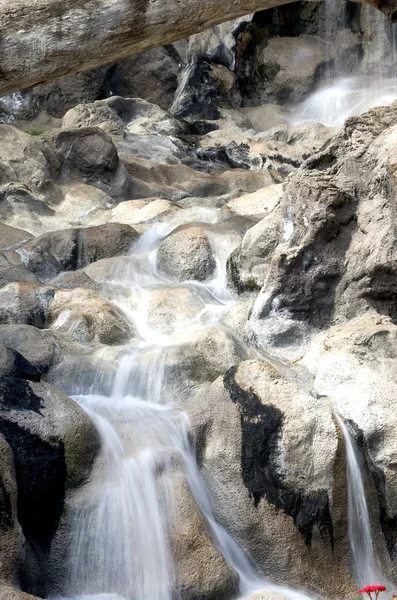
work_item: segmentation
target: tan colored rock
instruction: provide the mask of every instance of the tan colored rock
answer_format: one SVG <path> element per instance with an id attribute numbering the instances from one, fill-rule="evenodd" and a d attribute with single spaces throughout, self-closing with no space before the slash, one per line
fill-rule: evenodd
<path id="1" fill-rule="evenodd" d="M 48 316 L 48 322 L 50 327 L 55 330 L 68 333 L 77 341 L 84 344 L 92 342 L 113 345 L 125 343 L 132 335 L 131 327 L 125 317 L 109 302 L 101 298 L 93 291 L 79 288 L 69 291 L 57 291 L 49 307 Z"/>
<path id="2" fill-rule="evenodd" d="M 176 204 L 168 200 L 160 198 L 148 199 L 144 201 L 137 200 L 125 201 L 118 204 L 112 211 L 112 215 L 111 222 L 124 223 L 132 226 L 149 224 L 155 222 L 159 222 L 172 219 L 180 209 Z"/>
<path id="3" fill-rule="evenodd" d="M 181 472 L 176 472 L 174 476 L 175 494 L 174 519 L 171 525 L 170 538 L 171 550 L 174 562 L 176 585 L 184 599 L 195 598 L 199 595 L 204 598 L 228 598 L 236 593 L 238 586 L 238 576 L 212 542 L 207 525 L 191 494 L 185 478 Z"/>
<path id="4" fill-rule="evenodd" d="M 21 591 L 15 587 L 10 586 L 7 584 L 0 584 L 0 597 L 4 600 L 42 600 L 35 596 L 25 593 Z"/>
<path id="5" fill-rule="evenodd" d="M 207 281 L 214 275 L 216 264 L 208 237 L 204 229 L 197 226 L 189 226 L 178 229 L 165 238 L 159 246 L 157 254 L 158 269 L 170 277 L 170 278 L 180 282 L 190 280 Z"/>
<path id="6" fill-rule="evenodd" d="M 227 203 L 227 207 L 235 213 L 242 216 L 247 216 L 256 218 L 259 220 L 269 213 L 273 211 L 276 206 L 280 201 L 283 193 L 283 184 L 275 184 L 259 190 L 250 194 L 247 194 L 234 199 Z"/>

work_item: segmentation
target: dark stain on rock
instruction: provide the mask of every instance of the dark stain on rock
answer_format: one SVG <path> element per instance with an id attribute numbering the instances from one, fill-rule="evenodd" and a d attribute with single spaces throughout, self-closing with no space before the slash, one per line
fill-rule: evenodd
<path id="1" fill-rule="evenodd" d="M 295 524 L 304 538 L 306 545 L 310 547 L 312 538 L 313 528 L 317 526 L 323 539 L 329 539 L 333 549 L 333 525 L 331 516 L 327 491 L 323 490 L 307 493 L 286 483 L 283 476 L 280 472 L 277 457 L 278 452 L 277 443 L 280 436 L 284 417 L 279 409 L 270 404 L 264 406 L 254 392 L 245 390 L 238 386 L 235 379 L 237 367 L 232 367 L 224 376 L 224 387 L 228 392 L 232 401 L 238 406 L 241 416 L 242 444 L 241 457 L 243 480 L 257 507 L 262 498 L 292 518 Z"/>
<path id="2" fill-rule="evenodd" d="M 35 394 L 27 381 L 15 377 L 7 376 L 0 378 L 0 409 L 3 411 L 8 411 L 12 410 L 23 411 L 31 410 L 41 415 L 42 402 L 41 398 Z"/>
<path id="3" fill-rule="evenodd" d="M 63 443 L 59 442 L 50 443 L 16 423 L 0 417 L 0 431 L 11 447 L 14 455 L 18 492 L 17 509 L 18 519 L 28 540 L 39 545 L 44 552 L 49 551 L 52 538 L 56 531 L 63 511 L 66 473 L 65 453 Z"/>
<path id="4" fill-rule="evenodd" d="M 3 481 L 0 478 L 0 532 L 5 533 L 13 528 L 14 522 L 12 515 L 12 509 L 10 497 L 9 493 L 7 491 Z"/>

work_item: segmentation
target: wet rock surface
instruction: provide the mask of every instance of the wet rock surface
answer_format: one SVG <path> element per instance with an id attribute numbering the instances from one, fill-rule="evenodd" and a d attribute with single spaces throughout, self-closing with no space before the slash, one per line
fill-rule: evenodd
<path id="1" fill-rule="evenodd" d="M 359 447 L 376 552 L 386 577 L 395 578 L 397 503 L 395 412 L 396 379 L 395 204 L 396 107 L 378 108 L 348 120 L 340 130 L 315 123 L 292 124 L 290 103 L 300 102 L 323 78 L 332 62 L 352 69 L 369 61 L 368 46 L 372 27 L 358 8 L 350 9 L 338 54 L 316 35 L 325 15 L 321 6 L 302 3 L 273 11 L 264 10 L 180 42 L 28 92 L 32 117 L 40 107 L 50 111 L 36 119 L 43 131 L 27 134 L 34 121 L 0 126 L 0 548 L 5 587 L 0 588 L 1 599 L 24 600 L 38 596 L 114 593 L 122 597 L 155 597 L 158 570 L 182 599 L 226 600 L 239 595 L 236 563 L 228 539 L 230 534 L 270 581 L 334 600 L 357 598 L 350 561 L 345 444 L 332 412 L 338 410 Z M 265 586 L 249 594 L 250 600 L 283 600 L 289 590 Z M 140 576 L 155 557 L 157 565 L 140 587 Z M 77 574 L 71 586 L 67 567 L 72 553 Z M 76 544 L 76 531 L 87 537 L 87 546 Z"/>

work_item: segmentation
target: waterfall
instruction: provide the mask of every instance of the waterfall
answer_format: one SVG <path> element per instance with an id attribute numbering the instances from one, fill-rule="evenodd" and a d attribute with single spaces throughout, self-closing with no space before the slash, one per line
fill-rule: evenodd
<path id="1" fill-rule="evenodd" d="M 318 36 L 326 41 L 328 49 L 328 59 L 322 81 L 316 90 L 308 96 L 296 110 L 292 124 L 315 121 L 330 127 L 340 127 L 348 117 L 360 115 L 375 106 L 388 105 L 397 99 L 397 24 L 390 23 L 374 7 L 367 5 L 359 7 L 359 24 L 360 32 L 354 34 L 346 17 L 346 3 L 333 0 L 326 0 L 324 4 L 324 13 L 325 31 L 320 29 Z M 362 56 L 356 64 L 344 64 L 343 52 L 354 55 L 354 49 L 350 49 L 349 44 L 360 44 Z M 341 56 L 335 54 L 335 48 L 342 48 Z"/>
<path id="2" fill-rule="evenodd" d="M 139 340 L 126 347 L 125 355 L 120 361 L 111 396 L 107 397 L 98 393 L 87 394 L 83 388 L 74 398 L 95 423 L 102 442 L 102 450 L 89 482 L 77 493 L 69 520 L 71 540 L 67 576 L 62 597 L 83 600 L 170 600 L 177 594 L 170 534 L 177 518 L 177 493 L 185 484 L 209 531 L 212 542 L 239 577 L 241 597 L 247 597 L 255 591 L 274 591 L 291 600 L 309 600 L 309 596 L 302 592 L 274 585 L 265 579 L 251 560 L 223 527 L 216 521 L 211 506 L 211 500 L 193 454 L 189 440 L 189 420 L 186 414 L 174 408 L 172 396 L 164 386 L 163 358 L 175 343 L 174 337 L 181 329 L 216 324 L 234 301 L 226 287 L 226 259 L 237 243 L 230 234 L 211 234 L 211 226 L 217 222 L 218 211 L 195 208 L 169 223 L 158 224 L 145 232 L 132 248 L 129 267 L 124 266 L 106 281 L 108 295 L 130 320 L 138 335 Z M 158 334 L 148 323 L 147 305 L 150 293 L 176 285 L 157 269 L 157 248 L 162 239 L 177 227 L 190 222 L 207 227 L 216 265 L 214 277 L 207 284 L 194 281 L 184 282 L 176 287 L 192 289 L 198 302 L 197 311 L 188 322 L 181 324 L 176 311 L 169 332 Z"/>
<path id="3" fill-rule="evenodd" d="M 346 451 L 346 470 L 348 486 L 348 526 L 352 563 L 355 579 L 360 586 L 379 583 L 384 583 L 385 579 L 377 569 L 373 546 L 369 513 L 360 463 L 360 456 L 358 448 L 341 417 L 335 411 L 334 416 L 343 434 Z"/>

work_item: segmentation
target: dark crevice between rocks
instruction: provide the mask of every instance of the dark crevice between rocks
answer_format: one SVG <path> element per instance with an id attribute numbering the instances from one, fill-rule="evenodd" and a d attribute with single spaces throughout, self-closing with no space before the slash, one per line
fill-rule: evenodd
<path id="1" fill-rule="evenodd" d="M 327 491 L 322 489 L 309 493 L 285 483 L 283 475 L 279 472 L 278 455 L 278 441 L 280 437 L 284 417 L 280 410 L 272 405 L 263 405 L 258 397 L 254 392 L 244 390 L 238 386 L 235 379 L 237 367 L 233 367 L 223 376 L 224 386 L 228 392 L 232 401 L 238 406 L 241 417 L 242 442 L 241 459 L 243 481 L 253 499 L 256 507 L 263 498 L 277 509 L 292 517 L 296 526 L 304 538 L 306 545 L 310 547 L 314 527 L 317 526 L 323 539 L 330 542 L 333 550 L 333 526 Z"/>

